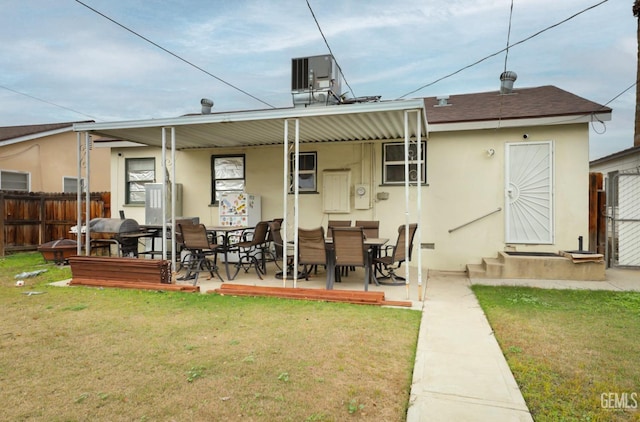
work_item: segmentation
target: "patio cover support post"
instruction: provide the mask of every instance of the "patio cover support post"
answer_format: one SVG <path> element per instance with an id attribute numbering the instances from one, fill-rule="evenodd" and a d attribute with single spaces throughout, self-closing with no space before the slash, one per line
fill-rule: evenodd
<path id="1" fill-rule="evenodd" d="M 172 170 L 171 179 L 171 190 L 172 194 L 171 199 L 171 229 L 172 261 L 172 268 L 174 268 L 174 272 L 175 274 L 176 253 L 177 253 L 175 245 L 176 245 L 176 233 L 175 226 L 176 214 L 175 216 L 176 208 L 177 195 L 176 190 L 176 167 L 175 154 L 176 136 L 175 127 L 171 127 L 171 166 Z"/>
<path id="2" fill-rule="evenodd" d="M 295 289 L 297 287 L 298 267 L 298 252 L 299 244 L 298 246 L 299 210 L 299 119 L 295 119 L 295 128 L 294 151 L 294 204 L 294 238 L 295 240 L 294 257 L 293 285 Z"/>
<path id="3" fill-rule="evenodd" d="M 299 216 L 298 212 L 299 192 L 299 182 L 298 178 L 299 168 L 299 119 L 291 119 L 295 122 L 294 131 L 294 174 L 293 181 L 294 191 L 293 240 L 294 240 L 293 255 L 294 264 L 293 267 L 293 287 L 297 288 L 298 262 L 298 238 Z M 287 221 L 289 182 L 289 168 L 290 164 L 289 155 L 289 119 L 284 119 L 284 128 L 283 169 L 283 206 L 285 221 L 284 219 L 283 236 L 283 287 L 286 287 L 287 269 L 287 249 L 286 245 L 287 241 Z"/>
<path id="4" fill-rule="evenodd" d="M 409 156 L 410 152 L 409 147 L 411 142 L 410 139 L 409 121 L 410 114 L 415 114 L 416 118 L 416 156 L 417 167 L 416 184 L 416 206 L 417 222 L 420 223 L 421 217 L 421 195 L 422 187 L 421 172 L 422 168 L 421 159 L 421 121 L 421 109 L 405 110 L 404 115 L 404 145 L 405 155 L 404 159 L 405 185 L 405 260 L 405 279 L 407 300 L 409 297 L 410 278 L 409 261 L 409 255 L 410 241 L 409 237 L 410 211 L 410 206 L 409 189 L 410 185 Z M 419 246 L 417 255 L 418 277 L 418 297 L 421 302 L 422 299 L 422 265 L 420 248 Z M 418 244 L 421 245 L 420 224 L 418 225 Z"/>
<path id="5" fill-rule="evenodd" d="M 82 239 L 81 226 L 82 220 L 81 215 L 82 209 L 81 205 L 82 199 L 81 185 L 82 171 L 82 147 L 81 132 L 77 132 L 77 193 L 76 197 L 77 203 L 76 208 L 77 216 L 76 223 L 77 233 L 76 237 L 77 243 L 77 247 L 76 249 L 77 255 L 81 255 L 82 249 Z"/>
<path id="6" fill-rule="evenodd" d="M 421 139 L 422 129 L 421 110 L 416 110 L 417 123 L 416 130 L 417 154 L 418 159 L 417 166 L 417 200 L 416 198 L 417 206 L 416 213 L 418 217 L 418 221 L 420 223 L 422 199 L 422 166 L 426 165 L 426 156 L 424 164 L 421 159 L 422 153 L 422 148 Z M 422 302 L 422 258 L 421 247 L 422 241 L 421 230 L 418 228 L 417 235 L 418 252 L 417 255 L 418 277 L 418 300 Z M 408 267 L 404 270 L 408 273 Z"/>
<path id="7" fill-rule="evenodd" d="M 162 163 L 162 183 L 161 202 L 162 230 L 161 247 L 163 260 L 167 260 L 167 247 L 166 243 L 167 235 L 167 224 L 168 216 L 166 203 L 167 181 L 168 174 L 166 153 L 167 145 L 167 130 L 170 129 L 171 155 L 172 170 L 171 181 L 171 192 L 175 192 L 175 150 L 176 138 L 175 127 L 161 127 L 162 143 L 162 153 L 161 157 Z M 171 244 L 175 246 L 175 219 L 176 195 L 172 193 L 171 198 L 170 214 L 171 218 Z M 171 255 L 172 263 L 176 263 L 176 252 L 174 247 L 172 247 Z"/>
<path id="8" fill-rule="evenodd" d="M 89 157 L 90 149 L 90 136 L 89 132 L 85 132 L 85 173 L 87 182 L 86 185 L 87 186 L 86 193 L 86 204 L 85 202 L 86 215 L 85 219 L 86 223 L 85 243 L 86 247 L 86 255 L 89 256 L 91 251 L 90 240 L 90 226 L 89 224 L 91 215 L 90 212 L 91 201 L 90 200 L 90 161 Z M 80 230 L 80 227 L 77 229 Z"/>

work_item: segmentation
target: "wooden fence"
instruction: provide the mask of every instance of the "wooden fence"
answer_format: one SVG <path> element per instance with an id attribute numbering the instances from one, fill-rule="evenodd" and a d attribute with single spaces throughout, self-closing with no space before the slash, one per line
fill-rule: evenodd
<path id="1" fill-rule="evenodd" d="M 77 193 L 36 193 L 14 192 L 0 192 L 0 257 L 9 252 L 35 250 L 40 245 L 47 242 L 63 238 L 76 239 L 69 233 L 72 226 L 77 226 Z M 90 194 L 90 218 L 110 218 L 110 192 L 105 192 Z M 85 196 L 82 197 L 82 214 L 86 210 Z"/>

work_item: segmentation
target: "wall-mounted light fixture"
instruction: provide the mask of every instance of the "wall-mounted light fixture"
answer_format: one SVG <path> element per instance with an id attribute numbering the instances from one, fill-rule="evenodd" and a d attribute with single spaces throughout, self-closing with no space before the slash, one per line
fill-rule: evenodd
<path id="1" fill-rule="evenodd" d="M 492 148 L 491 148 L 486 151 L 488 157 L 493 157 L 495 153 L 495 150 Z"/>

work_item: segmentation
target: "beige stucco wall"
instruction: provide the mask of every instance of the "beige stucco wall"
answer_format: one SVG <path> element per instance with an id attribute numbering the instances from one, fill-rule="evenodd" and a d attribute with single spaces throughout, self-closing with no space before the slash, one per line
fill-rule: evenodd
<path id="1" fill-rule="evenodd" d="M 427 143 L 427 186 L 422 187 L 422 217 L 419 221 L 423 244 L 433 244 L 433 248 L 420 248 L 416 241 L 415 251 L 421 251 L 423 267 L 444 270 L 464 270 L 467 263 L 480 263 L 482 257 L 494 257 L 507 246 L 504 242 L 504 159 L 506 142 L 523 142 L 522 133 L 529 133 L 529 141 L 553 141 L 554 158 L 555 241 L 553 245 L 509 245 L 524 251 L 552 251 L 577 249 L 578 235 L 588 239 L 588 126 L 575 125 L 493 130 L 431 133 Z M 316 151 L 318 155 L 318 189 L 322 193 L 322 171 L 326 169 L 351 169 L 351 214 L 329 214 L 322 213 L 322 194 L 300 195 L 300 227 L 326 226 L 328 219 L 373 219 L 381 221 L 380 234 L 395 243 L 397 227 L 405 221 L 405 193 L 403 187 L 381 185 L 382 150 L 380 142 L 368 143 L 339 143 L 308 144 L 301 146 L 301 151 Z M 210 155 L 242 153 L 246 155 L 247 192 L 262 195 L 262 219 L 282 218 L 282 147 L 273 146 L 250 149 L 214 149 L 178 152 L 176 156 L 176 182 L 183 184 L 183 216 L 198 216 L 203 224 L 214 225 L 218 223 L 218 207 L 211 206 Z M 134 157 L 157 157 L 156 166 L 161 169 L 159 149 L 145 148 L 114 149 L 112 153 L 112 208 L 115 216 L 118 210 L 125 210 L 126 216 L 144 222 L 144 207 L 124 206 L 124 159 Z M 389 192 L 389 200 L 372 200 L 372 208 L 367 210 L 353 210 L 353 184 L 371 183 L 373 199 L 377 192 Z M 499 208 L 503 210 L 450 234 L 449 230 Z M 410 192 L 410 221 L 417 221 L 416 190 Z M 489 158 L 487 149 L 495 149 L 495 154 Z"/>
<path id="2" fill-rule="evenodd" d="M 77 156 L 77 136 L 75 132 L 70 131 L 4 146 L 0 150 L 0 169 L 13 171 L 28 172 L 30 176 L 30 191 L 35 192 L 63 192 L 63 177 L 77 178 L 78 173 Z M 91 165 L 90 170 L 90 183 L 92 192 L 105 192 L 110 190 L 110 171 L 111 167 L 109 150 L 105 148 L 94 148 L 90 154 Z M 83 168 L 83 178 L 86 172 Z"/>

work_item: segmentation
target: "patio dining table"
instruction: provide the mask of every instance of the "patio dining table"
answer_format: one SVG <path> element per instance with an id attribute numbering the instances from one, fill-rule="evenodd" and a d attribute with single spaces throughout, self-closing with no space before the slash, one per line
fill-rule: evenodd
<path id="1" fill-rule="evenodd" d="M 229 265 L 229 253 L 232 249 L 233 245 L 231 242 L 232 234 L 237 233 L 241 233 L 246 230 L 254 229 L 256 227 L 250 226 L 206 226 L 207 231 L 215 237 L 219 235 L 222 240 L 220 244 L 220 251 L 224 256 L 224 261 L 227 280 L 232 280 Z"/>

